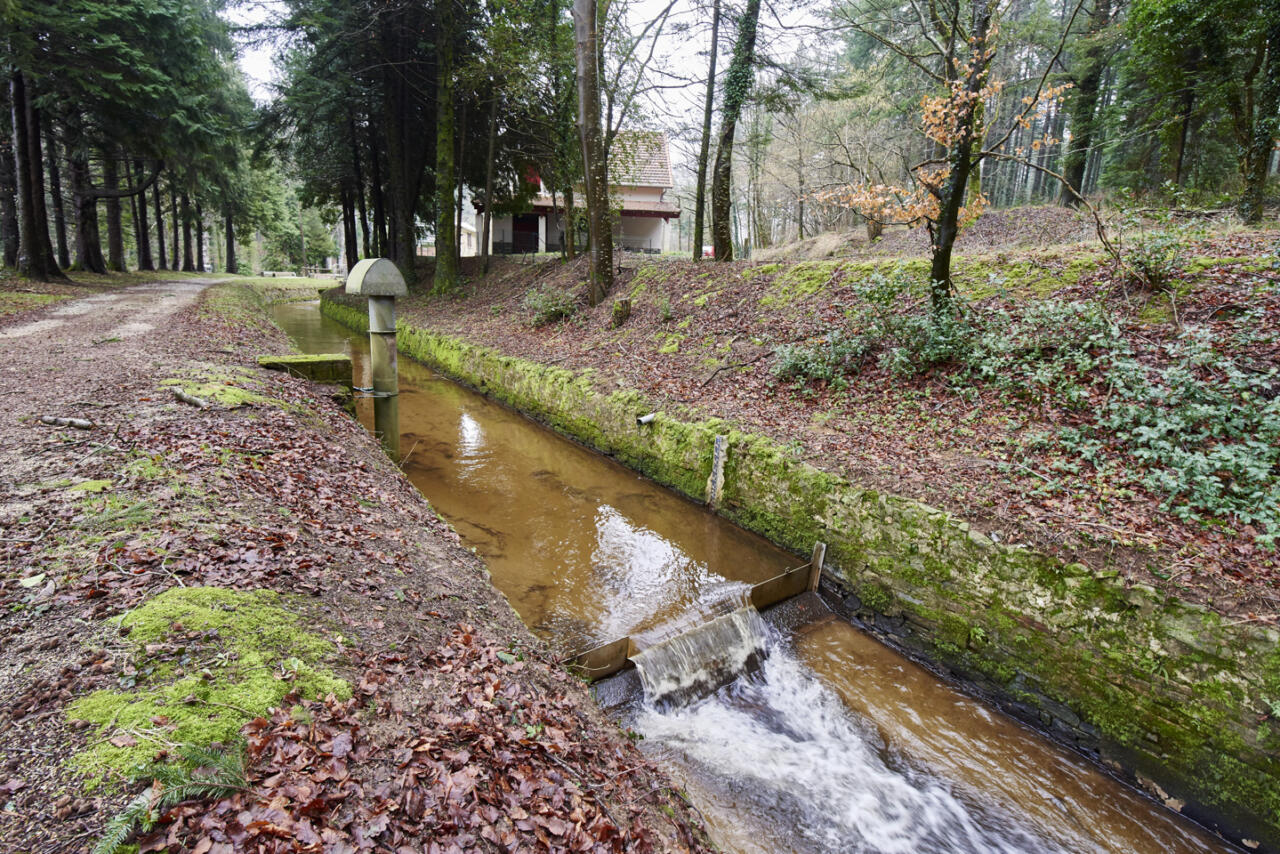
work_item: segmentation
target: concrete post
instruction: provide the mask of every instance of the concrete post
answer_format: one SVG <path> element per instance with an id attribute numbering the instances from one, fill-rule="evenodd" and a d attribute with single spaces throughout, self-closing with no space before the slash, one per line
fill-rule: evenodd
<path id="1" fill-rule="evenodd" d="M 398 461 L 400 453 L 400 436 L 398 410 L 398 376 L 395 307 L 395 296 L 370 296 L 368 300 L 371 371 L 374 405 L 375 430 L 388 454 Z"/>
<path id="2" fill-rule="evenodd" d="M 400 453 L 400 433 L 398 413 L 398 378 L 395 310 L 395 297 L 405 295 L 408 289 L 397 267 L 388 259 L 366 259 L 359 262 L 349 274 L 346 285 L 346 293 L 365 295 L 368 299 L 371 373 L 374 402 L 375 430 L 388 454 L 397 460 Z"/>

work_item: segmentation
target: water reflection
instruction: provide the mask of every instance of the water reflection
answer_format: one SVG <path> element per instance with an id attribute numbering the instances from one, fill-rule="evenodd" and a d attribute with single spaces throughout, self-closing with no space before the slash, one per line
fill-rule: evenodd
<path id="1" fill-rule="evenodd" d="M 643 743 L 692 796 L 722 849 L 745 852 L 1054 851 L 1150 854 L 1228 851 L 1224 844 L 1107 777 L 1092 766 L 962 695 L 846 624 L 832 621 L 796 639 L 794 653 L 776 648 L 756 678 L 740 681 L 693 707 L 669 715 L 648 711 L 633 725 L 647 736 Z M 531 424 L 526 419 L 405 359 L 400 361 L 404 467 L 413 483 L 487 561 L 496 583 L 532 630 L 572 650 L 631 633 L 651 643 L 677 615 L 704 615 L 740 598 L 743 585 L 770 577 L 800 561 L 598 455 Z M 278 305 L 275 316 L 306 352 L 350 352 L 357 372 L 365 370 L 361 341 L 308 305 Z"/>
<path id="2" fill-rule="evenodd" d="M 681 614 L 703 612 L 735 586 L 764 580 L 800 562 L 758 537 L 726 524 L 723 520 L 617 464 L 530 423 L 527 419 L 434 373 L 408 358 L 399 360 L 403 467 L 412 482 L 488 563 L 494 579 L 528 626 L 571 652 L 657 626 Z M 305 351 L 350 352 L 356 365 L 362 365 L 363 340 L 320 315 L 313 305 L 286 304 L 276 308 L 276 317 Z"/>

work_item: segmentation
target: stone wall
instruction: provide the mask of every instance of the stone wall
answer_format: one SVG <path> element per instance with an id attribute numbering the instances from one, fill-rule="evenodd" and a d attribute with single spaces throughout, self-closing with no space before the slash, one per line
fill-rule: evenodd
<path id="1" fill-rule="evenodd" d="M 636 416 L 653 408 L 641 393 L 606 388 L 589 372 L 574 372 L 505 356 L 499 352 L 401 325 L 400 350 L 699 500 L 709 475 L 714 438 L 723 433 L 730 444 L 718 513 L 804 556 L 817 538 L 828 542 L 826 590 L 837 607 L 930 663 L 959 677 L 1009 711 L 1135 778 L 1158 798 L 1256 849 L 1280 852 L 1280 631 L 1220 616 L 1119 577 L 987 539 L 954 516 L 909 499 L 876 492 L 810 465 L 765 437 L 740 432 L 724 421 L 697 419 L 688 413 L 660 413 L 649 425 L 637 425 Z M 322 303 L 325 313 L 358 329 L 365 312 L 343 297 Z"/>

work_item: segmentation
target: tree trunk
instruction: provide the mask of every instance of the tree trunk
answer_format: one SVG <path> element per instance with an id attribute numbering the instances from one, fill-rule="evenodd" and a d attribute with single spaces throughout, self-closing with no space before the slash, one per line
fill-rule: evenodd
<path id="1" fill-rule="evenodd" d="M 371 152 L 370 160 L 371 174 L 371 190 L 373 210 L 375 244 L 373 248 L 373 257 L 387 257 L 387 227 L 381 168 L 381 159 L 376 134 L 370 121 L 369 133 Z"/>
<path id="2" fill-rule="evenodd" d="M 67 270 L 71 265 L 67 232 L 67 226 L 57 143 L 50 133 L 46 143 L 46 156 L 49 173 L 50 195 L 53 204 L 54 222 L 54 237 L 56 248 L 56 259 L 59 266 Z"/>
<path id="3" fill-rule="evenodd" d="M 106 263 L 102 253 L 97 204 L 98 198 L 93 191 L 91 169 L 86 150 L 73 148 L 68 151 L 69 176 L 71 184 L 76 233 L 76 248 L 75 269 L 105 275 L 107 271 Z"/>
<path id="4" fill-rule="evenodd" d="M 235 251 L 235 234 L 233 224 L 233 218 L 229 209 L 225 211 L 225 270 L 227 273 L 234 274 L 238 273 L 238 268 Z"/>
<path id="5" fill-rule="evenodd" d="M 16 192 L 16 180 L 12 144 L 12 134 L 7 134 L 5 139 L 0 139 L 0 245 L 2 249 L 3 266 L 11 269 L 17 266 L 19 238 Z"/>
<path id="6" fill-rule="evenodd" d="M 365 198 L 365 186 L 359 146 L 353 117 L 349 121 L 349 132 L 351 148 L 354 180 L 354 199 L 360 227 L 362 242 L 362 257 L 371 257 L 370 223 L 367 216 Z"/>
<path id="7" fill-rule="evenodd" d="M 695 261 L 701 259 L 704 228 L 704 214 L 706 198 L 706 177 L 709 155 L 712 126 L 717 59 L 721 10 L 720 0 L 714 0 L 708 76 L 705 94 L 701 144 L 697 165 L 697 177 L 692 244 L 692 254 Z"/>
<path id="8" fill-rule="evenodd" d="M 1261 8 L 1266 18 L 1267 54 L 1255 107 L 1253 132 L 1247 147 L 1245 189 L 1241 205 L 1241 215 L 1246 223 L 1257 224 L 1262 220 L 1265 186 L 1275 141 L 1280 135 L 1280 0 L 1265 0 Z"/>
<path id="9" fill-rule="evenodd" d="M 125 272 L 127 268 L 125 259 L 122 214 L 122 207 L 120 202 L 118 164 L 110 150 L 103 152 L 103 187 L 108 193 L 105 199 L 105 203 L 108 232 L 107 247 L 108 247 L 107 262 L 108 269 L 115 272 Z"/>
<path id="10" fill-rule="evenodd" d="M 352 269 L 358 261 L 357 232 L 355 218 L 355 204 L 352 191 L 345 184 L 340 190 L 340 200 L 342 209 L 345 263 L 348 271 Z"/>
<path id="11" fill-rule="evenodd" d="M 1185 175 L 1185 167 L 1187 146 L 1189 138 L 1195 98 L 1194 90 L 1189 87 L 1184 95 L 1181 113 L 1181 122 L 1177 152 L 1175 161 L 1174 178 L 1174 184 L 1179 187 L 1183 186 Z"/>
<path id="12" fill-rule="evenodd" d="M 137 214 L 133 220 L 133 229 L 134 239 L 138 244 L 138 270 L 156 270 L 155 262 L 151 260 L 151 229 L 147 223 L 147 194 L 144 190 L 138 198 Z M 137 180 L 140 187 L 143 180 L 142 173 L 142 160 L 135 160 L 132 167 L 137 170 Z M 132 171 L 129 178 L 129 183 L 133 183 Z"/>
<path id="13" fill-rule="evenodd" d="M 10 99 L 15 160 L 17 215 L 19 226 L 19 243 L 16 266 L 19 272 L 41 281 L 64 277 L 54 257 L 48 231 L 48 222 L 44 199 L 44 185 L 40 134 L 39 115 L 29 100 L 24 75 L 16 70 L 10 79 Z"/>
<path id="14" fill-rule="evenodd" d="M 1085 176 L 1090 151 L 1094 141 L 1099 94 L 1106 69 L 1103 59 L 1106 53 L 1099 34 L 1111 23 L 1111 0 L 1096 0 L 1090 19 L 1086 37 L 1087 44 L 1080 62 L 1084 71 L 1075 82 L 1074 90 L 1068 93 L 1069 126 L 1071 131 L 1071 139 L 1062 173 L 1066 184 L 1080 194 L 1084 193 Z M 1074 208 L 1079 205 L 1079 197 L 1064 185 L 1059 196 L 1059 204 Z"/>
<path id="15" fill-rule="evenodd" d="M 463 102 L 458 132 L 456 134 L 455 159 L 455 168 L 457 184 L 456 201 L 455 260 L 459 267 L 460 276 L 460 260 L 462 253 L 464 189 L 464 170 L 461 164 L 463 157 L 462 148 L 466 135 L 467 111 L 465 102 Z"/>
<path id="16" fill-rule="evenodd" d="M 203 273 L 205 269 L 204 236 L 205 228 L 205 222 L 203 216 L 202 204 L 197 200 L 195 211 L 196 233 L 196 262 L 197 270 Z"/>
<path id="17" fill-rule="evenodd" d="M 497 86 L 495 81 L 491 98 L 488 135 L 483 218 L 481 242 L 482 270 L 484 274 L 488 274 L 490 261 L 491 228 L 492 216 L 492 199 L 494 188 L 495 151 L 496 147 L 498 100 Z"/>
<path id="18" fill-rule="evenodd" d="M 424 129 L 418 120 L 415 97 L 407 81 L 396 75 L 388 75 L 386 87 L 386 113 L 387 127 L 386 150 L 388 172 L 387 191 L 390 197 L 388 239 L 384 254 L 398 266 L 408 283 L 415 281 L 416 240 L 415 215 L 422 187 L 422 178 L 427 156 L 426 148 L 423 144 Z M 397 51 L 392 58 L 396 62 L 408 61 L 397 41 Z"/>
<path id="19" fill-rule="evenodd" d="M 565 209 L 565 240 L 566 258 L 570 261 L 574 260 L 576 255 L 576 227 L 574 203 L 574 196 L 572 186 L 567 186 L 564 191 Z"/>
<path id="20" fill-rule="evenodd" d="M 180 249 L 180 219 L 177 193 L 172 171 L 169 172 L 170 215 L 172 238 L 170 258 L 172 270 L 177 271 L 181 266 L 179 255 Z"/>
<path id="21" fill-rule="evenodd" d="M 456 290 L 461 283 L 455 251 L 455 213 L 454 194 L 456 177 L 455 172 L 455 109 L 453 101 L 454 45 L 453 0 L 439 0 L 436 28 L 437 82 L 436 126 L 436 198 L 435 271 L 433 279 L 433 291 L 438 294 L 450 293 Z"/>
<path id="22" fill-rule="evenodd" d="M 613 243 L 608 208 L 608 165 L 602 137 L 600 110 L 599 54 L 595 0 L 573 0 L 572 11 L 575 35 L 575 57 L 579 102 L 579 133 L 582 150 L 590 240 L 591 263 L 589 301 L 592 306 L 599 304 L 613 287 Z"/>
<path id="23" fill-rule="evenodd" d="M 192 214 L 189 194 L 185 191 L 181 194 L 180 201 L 181 206 L 180 210 L 182 223 L 182 243 L 183 253 L 182 270 L 186 272 L 194 272 L 195 268 L 193 255 L 191 219 Z"/>
<path id="24" fill-rule="evenodd" d="M 754 54 L 761 0 L 748 0 L 738 26 L 738 34 L 730 64 L 725 79 L 725 91 L 721 127 L 713 172 L 712 195 L 712 237 L 716 261 L 730 261 L 733 257 L 731 215 L 732 154 L 737 121 L 752 86 Z"/>
<path id="25" fill-rule="evenodd" d="M 980 62 L 973 61 L 967 76 L 965 90 L 969 97 L 957 122 L 960 132 L 958 139 L 948 153 L 951 171 L 940 193 L 940 212 L 937 221 L 930 224 L 932 251 L 930 282 L 931 304 L 935 317 L 954 310 L 951 264 L 953 247 L 958 234 L 959 214 L 966 198 L 966 186 L 973 168 L 978 99 L 990 60 L 990 55 L 980 49 L 989 39 L 993 0 L 975 0 L 973 11 L 974 20 L 971 39 L 976 54 L 988 57 Z"/>
<path id="26" fill-rule="evenodd" d="M 153 195 L 158 255 L 158 269 L 162 270 L 167 268 L 166 236 L 164 222 L 162 214 L 162 197 L 159 180 L 155 183 Z"/>

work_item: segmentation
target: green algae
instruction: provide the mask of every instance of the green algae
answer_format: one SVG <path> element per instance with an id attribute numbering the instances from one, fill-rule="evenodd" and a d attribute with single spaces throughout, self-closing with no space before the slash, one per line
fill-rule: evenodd
<path id="1" fill-rule="evenodd" d="M 89 746 L 71 758 L 71 764 L 85 774 L 89 788 L 130 778 L 161 754 L 183 744 L 203 746 L 236 738 L 243 724 L 278 704 L 293 691 L 305 697 L 350 696 L 350 687 L 325 666 L 337 653 L 336 645 L 303 628 L 299 617 L 284 608 L 283 598 L 269 591 L 244 592 L 209 587 L 170 589 L 118 619 L 123 629 L 128 630 L 137 674 L 121 678 L 121 687 L 99 690 L 69 705 L 66 718 L 86 720 L 97 727 Z"/>

